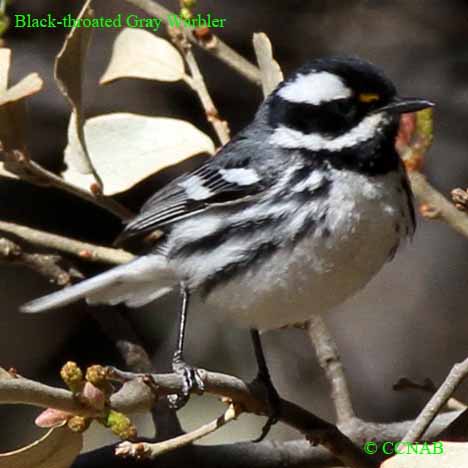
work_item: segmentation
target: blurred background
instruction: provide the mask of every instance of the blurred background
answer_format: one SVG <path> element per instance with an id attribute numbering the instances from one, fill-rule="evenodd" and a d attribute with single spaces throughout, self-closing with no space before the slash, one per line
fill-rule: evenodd
<path id="1" fill-rule="evenodd" d="M 454 187 L 468 186 L 468 107 L 468 2 L 464 0 L 342 0 L 280 1 L 266 0 L 199 0 L 199 11 L 227 18 L 225 29 L 218 31 L 221 38 L 251 60 L 255 60 L 250 40 L 254 32 L 265 31 L 273 43 L 275 55 L 286 74 L 310 58 L 333 54 L 356 54 L 381 66 L 397 85 L 402 95 L 415 95 L 435 101 L 435 142 L 426 159 L 425 171 L 433 184 L 445 195 Z M 390 421 L 414 418 L 428 397 L 416 392 L 394 392 L 391 387 L 402 375 L 420 381 L 429 376 L 438 385 L 455 363 L 468 355 L 467 326 L 468 242 L 444 224 L 419 219 L 419 228 L 415 237 L 361 294 L 325 317 L 337 342 L 346 369 L 356 410 L 362 418 L 377 421 Z M 55 289 L 45 278 L 23 268 L 0 265 L 0 366 L 16 368 L 20 374 L 57 385 L 59 369 L 66 360 L 74 360 L 84 366 L 93 363 L 120 363 L 118 353 L 82 303 L 54 313 L 31 317 L 18 314 L 19 304 Z M 70 109 L 53 81 L 53 61 L 65 38 L 65 30 L 30 30 L 10 28 L 4 39 L 13 52 L 11 83 L 31 72 L 38 72 L 45 81 L 44 90 L 30 100 L 28 143 L 33 157 L 52 171 L 61 171 Z M 88 56 L 85 86 L 86 113 L 88 117 L 111 112 L 131 112 L 148 115 L 184 118 L 215 138 L 196 96 L 183 84 L 126 79 L 101 88 L 97 81 L 107 66 L 117 29 L 96 30 Z M 15 222 L 96 243 L 109 245 L 122 228 L 118 219 L 96 207 L 57 190 L 36 188 L 24 182 L 0 179 L 0 220 Z M 327 384 L 304 331 L 295 329 L 267 332 L 262 337 L 275 384 L 283 396 L 330 420 L 334 417 Z M 227 324 L 221 325 L 204 316 L 190 316 L 186 349 L 191 362 L 201 367 L 231 373 L 250 380 L 256 369 L 248 333 Z M 262 98 L 260 90 L 213 57 L 195 49 L 215 104 L 235 133 L 251 120 Z M 128 317 L 150 351 L 156 371 L 168 371 L 175 340 L 177 300 L 169 298 L 137 311 L 118 309 Z M 32 425 L 37 409 L 2 406 L 0 410 L 0 452 L 33 440 L 41 431 Z M 8 11 L 36 16 L 78 14 L 82 1 L 14 0 Z M 148 179 L 118 199 L 135 210 L 147 196 L 181 171 L 201 163 L 200 157 Z M 257 417 L 242 416 L 236 423 L 206 439 L 205 443 L 256 438 L 264 421 Z M 179 413 L 186 429 L 218 415 L 221 405 L 212 397 L 195 398 Z M 120 0 L 111 1 L 95 0 L 96 15 L 111 17 L 118 13 L 142 13 Z M 96 427 L 86 434 L 86 450 L 115 441 L 110 433 Z M 269 437 L 281 439 L 296 437 L 295 433 L 278 424 Z M 76 264 L 85 274 L 92 275 L 106 267 Z M 151 435 L 148 418 L 138 420 L 143 434 Z M 177 11 L 178 0 L 161 0 L 166 7 Z"/>

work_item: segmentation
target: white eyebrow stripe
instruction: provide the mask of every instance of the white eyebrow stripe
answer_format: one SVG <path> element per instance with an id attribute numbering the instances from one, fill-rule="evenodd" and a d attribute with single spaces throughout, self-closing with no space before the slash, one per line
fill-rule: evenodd
<path id="1" fill-rule="evenodd" d="M 334 74 L 323 71 L 321 72 L 312 72 L 306 75 L 302 74 L 298 74 L 294 81 L 287 83 L 279 90 L 278 95 L 290 102 L 316 105 L 338 99 L 348 98 L 352 95 L 352 91 L 348 88 L 340 78 Z"/>
<path id="2" fill-rule="evenodd" d="M 275 129 L 269 139 L 269 143 L 283 148 L 294 149 L 306 149 L 312 151 L 328 150 L 329 151 L 338 151 L 355 145 L 373 138 L 381 131 L 382 127 L 386 122 L 388 118 L 380 112 L 369 116 L 365 118 L 357 125 L 341 136 L 335 137 L 325 136 L 318 133 L 305 134 L 301 132 L 282 125 Z"/>

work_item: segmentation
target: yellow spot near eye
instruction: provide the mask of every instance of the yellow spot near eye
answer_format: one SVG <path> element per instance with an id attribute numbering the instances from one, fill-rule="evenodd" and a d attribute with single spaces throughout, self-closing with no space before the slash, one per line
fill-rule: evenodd
<path id="1" fill-rule="evenodd" d="M 359 101 L 366 103 L 369 103 L 374 101 L 378 101 L 380 98 L 381 97 L 377 94 L 371 93 L 360 93 L 358 97 Z"/>

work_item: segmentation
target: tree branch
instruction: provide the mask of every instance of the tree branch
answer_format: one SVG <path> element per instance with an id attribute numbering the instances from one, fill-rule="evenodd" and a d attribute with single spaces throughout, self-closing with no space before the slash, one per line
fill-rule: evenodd
<path id="1" fill-rule="evenodd" d="M 468 358 L 465 361 L 455 364 L 444 382 L 429 401 L 423 410 L 418 416 L 406 434 L 403 441 L 414 442 L 421 438 L 431 423 L 447 402 L 459 385 L 468 374 Z"/>
<path id="2" fill-rule="evenodd" d="M 171 439 L 160 442 L 154 443 L 141 442 L 133 443 L 126 441 L 118 445 L 114 453 L 119 456 L 149 459 L 154 459 L 165 453 L 187 446 L 200 439 L 216 431 L 230 422 L 236 419 L 242 411 L 240 407 L 234 404 L 230 404 L 227 410 L 219 417 L 213 421 L 202 426 L 189 433 L 180 435 Z"/>
<path id="3" fill-rule="evenodd" d="M 187 465 L 187 460 L 190 460 L 190 465 L 200 468 L 265 468 L 320 468 L 343 466 L 343 463 L 327 450 L 318 446 L 312 446 L 304 439 L 284 442 L 264 441 L 259 443 L 245 442 L 230 444 L 201 446 L 197 445 L 184 447 L 152 462 L 145 462 L 145 468 L 179 468 Z M 343 429 L 356 444 L 361 446 L 366 441 L 375 440 L 379 445 L 387 441 L 400 441 L 413 421 L 383 424 L 370 423 L 357 420 L 353 421 L 353 425 Z M 80 455 L 71 468 L 94 468 L 104 466 L 112 466 L 112 468 L 140 468 L 143 463 L 139 460 L 117 459 L 114 454 L 115 446 L 108 446 Z M 439 440 L 436 435 L 453 420 L 458 412 L 442 414 L 437 417 L 428 434 L 430 440 Z"/>
<path id="4" fill-rule="evenodd" d="M 22 265 L 35 271 L 60 286 L 65 286 L 71 283 L 72 278 L 84 278 L 75 268 L 68 268 L 62 266 L 63 260 L 59 255 L 55 255 L 34 253 L 26 253 L 21 246 L 8 239 L 0 238 L 0 262 L 8 264 L 13 264 Z"/>
<path id="5" fill-rule="evenodd" d="M 66 237 L 53 234 L 47 232 L 8 222 L 0 221 L 0 232 L 12 235 L 33 245 L 45 247 L 76 256 L 84 260 L 95 262 L 100 262 L 115 265 L 126 263 L 132 260 L 135 257 L 130 253 L 120 249 L 114 249 L 80 241 Z"/>
<path id="6" fill-rule="evenodd" d="M 371 468 L 377 465 L 367 456 L 336 427 L 289 401 L 281 400 L 281 421 L 307 435 L 308 439 L 324 445 L 349 467 Z M 23 378 L 0 380 L 0 404 L 8 403 L 27 404 L 43 407 L 51 407 L 82 416 L 99 416 L 96 411 L 84 406 L 68 391 L 54 388 Z M 181 391 L 183 382 L 181 377 L 176 374 L 153 374 L 154 385 L 151 389 L 140 379 L 134 379 L 123 385 L 121 389 L 110 398 L 110 406 L 117 411 L 128 413 L 150 410 L 157 399 Z M 200 370 L 207 393 L 228 398 L 241 406 L 244 411 L 264 415 L 268 413 L 268 400 L 262 387 L 249 384 L 233 376 Z"/>
<path id="7" fill-rule="evenodd" d="M 423 174 L 417 171 L 409 171 L 409 177 L 413 192 L 420 203 L 429 205 L 429 209 L 422 210 L 422 214 L 427 218 L 434 219 L 439 219 L 445 222 L 456 231 L 468 238 L 468 214 L 459 210 L 446 198 L 431 185 Z"/>
<path id="8" fill-rule="evenodd" d="M 413 193 L 420 204 L 420 213 L 427 219 L 439 219 L 445 222 L 455 230 L 468 238 L 468 214 L 458 209 L 429 183 L 427 179 L 420 171 L 424 156 L 431 146 L 433 139 L 433 122 L 431 109 L 426 109 L 414 114 L 406 114 L 401 117 L 400 131 L 396 141 L 396 148 L 405 164 Z M 460 208 L 460 200 L 456 197 L 455 202 Z M 459 191 L 455 191 L 455 195 L 460 195 Z"/>
<path id="9" fill-rule="evenodd" d="M 314 447 L 302 440 L 283 444 L 276 442 L 250 443 L 216 447 L 191 447 L 197 456 L 189 459 L 199 466 L 215 467 L 223 453 L 225 458 L 224 468 L 243 466 L 249 466 L 253 468 L 284 466 L 285 460 L 294 460 L 293 464 L 287 467 L 302 466 L 310 466 L 317 461 L 323 464 L 315 466 L 338 466 L 336 458 L 320 448 Z M 85 407 L 70 391 L 49 386 L 23 378 L 0 379 L 0 404 L 27 404 L 46 408 L 50 407 L 85 416 L 99 416 L 96 410 Z M 154 404 L 157 398 L 180 391 L 183 380 L 175 374 L 153 375 L 157 388 L 156 394 L 140 379 L 134 379 L 124 384 L 110 399 L 110 406 L 117 411 L 125 413 L 148 411 Z M 239 403 L 245 411 L 263 414 L 268 410 L 268 402 L 256 393 L 258 389 L 232 376 L 202 370 L 203 378 L 208 393 L 226 396 Z M 384 441 L 389 440 L 400 440 L 414 423 L 410 421 L 385 424 L 370 423 L 354 418 L 339 427 L 357 444 L 355 445 L 344 436 L 345 440 L 349 441 L 362 459 L 363 454 L 359 448 L 367 440 Z M 321 426 L 326 428 L 330 425 L 292 403 L 283 400 L 284 414 L 280 420 L 305 433 L 314 432 L 317 436 Z M 427 434 L 428 440 L 432 440 L 458 416 L 464 413 L 458 410 L 438 415 Z M 351 455 L 341 453 L 342 463 L 349 466 L 375 466 L 369 457 L 357 464 Z M 173 460 L 178 460 L 188 453 L 182 449 L 165 459 L 171 467 Z M 79 462 L 73 468 L 84 468 L 94 466 Z M 230 452 L 246 454 L 239 458 L 229 456 Z M 199 456 L 204 461 L 199 465 L 196 461 Z M 246 465 L 239 464 L 243 460 L 250 460 Z M 108 453 L 105 448 L 96 454 Z M 112 466 L 119 466 L 114 457 Z M 332 448 L 336 448 L 340 445 L 335 441 Z M 133 466 L 129 460 L 125 466 Z M 272 464 L 264 465 L 268 459 Z"/>
<path id="10" fill-rule="evenodd" d="M 184 46 L 183 53 L 186 61 L 191 73 L 191 79 L 188 83 L 197 94 L 205 111 L 206 117 L 213 127 L 217 135 L 219 140 L 222 145 L 226 144 L 230 139 L 230 130 L 227 122 L 221 118 L 217 109 L 210 95 L 194 55 L 189 45 L 188 48 Z"/>
<path id="11" fill-rule="evenodd" d="M 338 425 L 356 417 L 352 404 L 351 398 L 344 371 L 338 351 L 337 347 L 321 316 L 314 316 L 309 321 L 307 327 L 310 339 L 313 345 L 320 365 L 324 371 L 331 387 L 331 396 L 334 403 Z"/>
<path id="12" fill-rule="evenodd" d="M 17 150 L 10 152 L 3 151 L 0 147 L 0 155 L 3 155 L 6 169 L 16 175 L 20 178 L 33 184 L 44 187 L 54 187 L 69 193 L 94 204 L 108 211 L 123 220 L 128 219 L 133 216 L 131 211 L 111 198 L 98 193 L 95 194 L 91 192 L 69 183 L 57 175 L 47 170 L 34 161 L 26 154 L 24 154 Z"/>

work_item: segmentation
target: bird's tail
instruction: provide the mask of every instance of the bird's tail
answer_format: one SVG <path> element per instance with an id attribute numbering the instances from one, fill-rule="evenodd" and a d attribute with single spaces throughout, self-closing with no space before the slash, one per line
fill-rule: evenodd
<path id="1" fill-rule="evenodd" d="M 167 261 L 163 256 L 155 254 L 141 257 L 126 264 L 117 267 L 72 286 L 29 302 L 20 307 L 20 311 L 27 313 L 35 313 L 64 306 L 85 297 L 87 302 L 93 304 L 109 304 L 113 305 L 124 302 L 131 307 L 138 307 L 146 304 L 171 291 L 177 284 L 176 278 L 172 271 L 168 268 Z"/>

